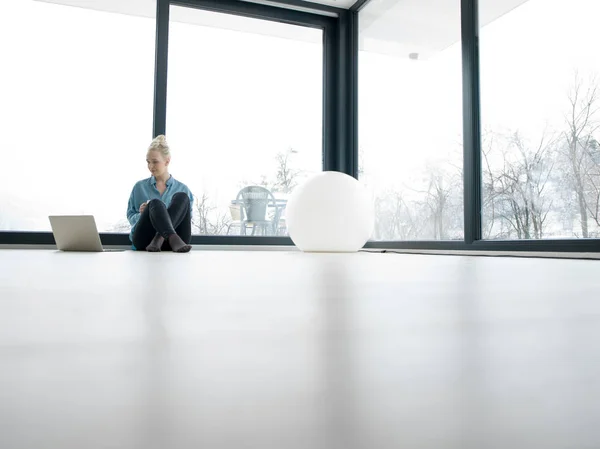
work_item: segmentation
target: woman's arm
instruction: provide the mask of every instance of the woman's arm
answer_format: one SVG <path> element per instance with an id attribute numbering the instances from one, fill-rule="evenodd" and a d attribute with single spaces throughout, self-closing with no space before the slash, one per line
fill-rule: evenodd
<path id="1" fill-rule="evenodd" d="M 135 225 L 139 219 L 141 215 L 139 212 L 134 200 L 134 190 L 132 190 L 128 203 L 127 214 L 127 218 L 131 226 Z"/>

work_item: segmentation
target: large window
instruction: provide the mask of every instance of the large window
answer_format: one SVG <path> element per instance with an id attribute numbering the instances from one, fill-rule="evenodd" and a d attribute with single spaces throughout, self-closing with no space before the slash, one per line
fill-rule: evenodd
<path id="1" fill-rule="evenodd" d="M 521 0 L 512 2 L 516 8 L 483 26 L 480 33 L 482 124 L 483 237 L 487 239 L 529 239 L 598 237 L 600 233 L 600 58 L 597 47 L 598 37 L 597 19 L 600 13 L 600 3 L 596 0 Z M 480 0 L 480 15 L 488 16 L 498 9 L 497 0 Z"/>
<path id="2" fill-rule="evenodd" d="M 434 1 L 435 5 L 398 1 L 377 2 L 372 0 L 361 11 L 359 17 L 359 178 L 370 187 L 375 201 L 376 223 L 373 240 L 454 240 L 463 238 L 462 127 L 460 20 L 459 2 Z"/>
<path id="3" fill-rule="evenodd" d="M 285 203 L 293 189 L 306 177 L 322 169 L 323 49 L 322 30 L 180 7 L 171 6 L 169 46 L 166 132 L 173 154 L 171 173 L 189 186 L 195 196 L 193 228 L 195 234 L 216 235 L 285 235 Z M 251 212 L 238 194 L 244 187 L 260 186 L 269 199 Z M 254 213 L 256 223 L 244 224 L 248 213 Z M 256 201 L 263 194 L 255 191 L 245 198 Z"/>
<path id="4" fill-rule="evenodd" d="M 128 197 L 134 182 L 145 175 L 144 154 L 152 136 L 152 114 L 155 20 L 151 18 L 86 9 L 30 0 L 1 0 L 0 15 L 3 19 L 0 34 L 2 66 L 0 73 L 0 109 L 2 176 L 0 187 L 0 230 L 49 231 L 48 214 L 94 214 L 100 231 L 127 231 L 125 216 Z"/>

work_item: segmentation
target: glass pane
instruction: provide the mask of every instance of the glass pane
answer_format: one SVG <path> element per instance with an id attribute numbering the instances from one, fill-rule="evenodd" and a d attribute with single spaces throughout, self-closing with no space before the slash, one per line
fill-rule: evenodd
<path id="1" fill-rule="evenodd" d="M 194 234 L 215 235 L 286 235 L 285 218 L 285 204 L 294 187 L 306 177 L 322 169 L 322 83 L 323 75 L 322 30 L 172 6 L 170 28 L 167 121 L 167 134 L 173 154 L 171 173 L 190 187 L 195 196 L 193 230 Z M 243 187 L 259 187 L 241 194 Z"/>
<path id="2" fill-rule="evenodd" d="M 143 159 L 152 134 L 152 114 L 155 20 L 151 18 L 26 0 L 1 0 L 0 16 L 4 18 L 0 33 L 2 45 L 2 69 L 0 73 L 0 122 L 2 137 L 1 151 L 3 167 L 0 188 L 0 230 L 37 231 L 50 231 L 48 214 L 94 214 L 100 231 L 128 231 L 126 208 L 133 181 L 144 175 Z"/>
<path id="3" fill-rule="evenodd" d="M 600 56 L 597 50 L 597 18 L 600 13 L 600 3 L 595 0 L 515 0 L 500 2 L 493 0 L 480 0 L 481 97 L 482 105 L 483 237 L 487 239 L 529 239 L 598 237 L 600 229 L 600 110 L 599 86 Z"/>
<path id="4" fill-rule="evenodd" d="M 373 194 L 376 207 L 376 223 L 373 240 L 450 240 L 463 239 L 462 127 L 462 98 L 460 28 L 459 2 L 436 1 L 428 2 L 390 0 L 381 2 L 372 1 L 360 12 L 359 57 L 359 178 L 369 186 Z"/>

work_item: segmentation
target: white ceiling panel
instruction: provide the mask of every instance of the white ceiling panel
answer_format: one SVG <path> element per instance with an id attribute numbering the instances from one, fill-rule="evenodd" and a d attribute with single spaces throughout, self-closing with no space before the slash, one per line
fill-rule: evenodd
<path id="1" fill-rule="evenodd" d="M 70 6 L 102 11 L 119 13 L 147 17 L 156 17 L 156 0 L 35 0 L 43 2 Z"/>
<path id="2" fill-rule="evenodd" d="M 361 50 L 403 57 L 418 55 L 418 59 L 425 59 L 460 41 L 460 17 L 458 0 L 371 0 L 361 11 L 359 17 L 359 43 Z M 270 26 L 268 22 L 236 18 L 222 14 L 197 14 L 191 10 L 187 12 L 180 10 L 170 18 L 176 21 L 296 39 L 314 41 L 314 34 L 304 33 L 291 27 Z M 156 13 L 156 0 L 36 0 L 46 2 L 118 13 L 150 17 L 154 17 Z M 498 0 L 494 2 L 487 2 L 486 7 L 481 10 L 480 25 L 485 26 L 528 0 Z M 352 6 L 356 0 L 319 0 L 317 1 L 306 1 L 304 10 L 310 10 L 311 4 L 317 3 L 344 8 Z M 258 3 L 275 4 L 278 0 L 243 0 Z"/>
<path id="3" fill-rule="evenodd" d="M 176 6 L 171 8 L 170 15 L 171 21 L 244 32 L 248 33 L 265 35 L 308 42 L 322 42 L 322 35 L 311 28 L 284 24 L 277 22 L 243 17 L 230 14 L 223 14 L 197 9 Z M 125 14 L 152 18 L 156 16 L 156 0 L 35 0 L 42 2 L 89 9 L 111 13 Z"/>
<path id="4" fill-rule="evenodd" d="M 36 0 L 46 2 L 99 10 L 144 16 L 155 16 L 156 0 Z M 313 3 L 341 8 L 349 8 L 354 4 L 354 0 L 319 0 L 317 1 L 303 1 L 305 8 L 298 8 L 296 9 L 310 11 Z M 277 4 L 277 0 L 240 0 L 258 3 L 273 4 Z M 282 3 L 281 6 L 292 8 Z"/>
<path id="5" fill-rule="evenodd" d="M 359 17 L 359 26 L 360 32 L 359 43 L 361 50 L 403 57 L 407 57 L 411 54 L 418 55 L 418 59 L 425 59 L 460 41 L 461 36 L 460 21 L 460 2 L 456 0 L 371 0 L 361 11 Z M 485 8 L 481 8 L 480 12 L 479 23 L 481 27 L 493 21 L 527 1 L 528 0 L 498 0 L 494 2 L 487 2 Z"/>

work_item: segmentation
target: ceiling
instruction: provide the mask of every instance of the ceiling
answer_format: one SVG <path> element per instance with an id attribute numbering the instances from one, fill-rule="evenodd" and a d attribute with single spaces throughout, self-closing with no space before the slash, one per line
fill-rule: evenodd
<path id="1" fill-rule="evenodd" d="M 419 59 L 426 59 L 460 41 L 460 13 L 458 0 L 370 0 L 360 12 L 359 30 L 359 45 L 361 50 L 392 55 L 404 58 L 417 54 Z M 176 21 L 276 36 L 314 42 L 319 36 L 301 27 L 283 26 L 277 23 L 242 18 L 225 14 L 217 14 L 181 8 L 176 8 L 171 15 L 171 20 Z M 35 0 L 45 2 L 138 16 L 155 17 L 156 11 L 156 0 Z M 480 10 L 480 26 L 484 26 L 522 4 L 528 0 L 488 0 Z M 354 4 L 356 0 L 317 0 L 305 3 L 308 11 L 312 3 L 348 8 Z M 275 4 L 278 0 L 241 0 L 259 3 Z"/>
<path id="2" fill-rule="evenodd" d="M 117 12 L 134 15 L 155 17 L 156 0 L 35 0 L 38 1 L 60 4 L 104 11 Z M 305 4 L 306 8 L 296 7 L 292 9 L 305 9 L 310 11 L 313 3 L 329 6 L 348 9 L 355 3 L 355 0 L 323 0 L 307 1 L 299 0 L 299 2 Z M 277 0 L 239 0 L 256 3 L 277 4 Z M 281 6 L 287 7 L 284 0 Z"/>
<path id="3" fill-rule="evenodd" d="M 307 27 L 286 25 L 276 22 L 249 18 L 228 14 L 221 14 L 203 10 L 181 7 L 172 7 L 170 11 L 170 20 L 175 22 L 188 23 L 212 27 L 285 38 L 308 42 L 322 43 L 322 35 Z M 34 0 L 37 1 L 121 14 L 153 18 L 156 16 L 156 0 Z M 339 3 L 330 1 L 327 3 Z"/>
<path id="4" fill-rule="evenodd" d="M 459 0 L 372 0 L 360 11 L 359 31 L 359 45 L 362 50 L 404 57 L 414 54 L 418 55 L 418 59 L 426 59 L 460 41 L 461 37 Z M 528 0 L 489 0 L 480 3 L 479 22 L 480 27 L 487 25 Z"/>

